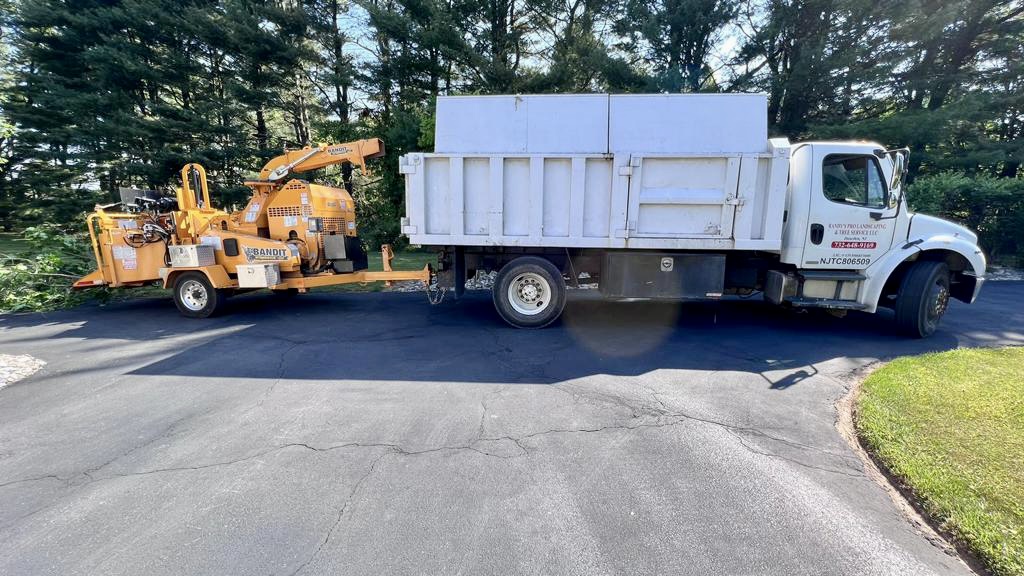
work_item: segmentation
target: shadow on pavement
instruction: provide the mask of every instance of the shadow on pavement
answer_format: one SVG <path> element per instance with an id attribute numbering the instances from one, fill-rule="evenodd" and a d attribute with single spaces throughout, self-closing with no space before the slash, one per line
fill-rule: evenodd
<path id="1" fill-rule="evenodd" d="M 980 301 L 971 306 L 955 303 L 938 333 L 926 340 L 910 340 L 895 334 L 888 314 L 853 314 L 839 319 L 818 310 L 804 313 L 768 306 L 758 299 L 689 304 L 645 302 L 611 303 L 578 293 L 557 325 L 539 331 L 508 328 L 494 313 L 488 293 L 471 293 L 462 300 L 431 307 L 420 293 L 314 293 L 286 301 L 259 292 L 232 299 L 223 316 L 205 320 L 182 319 L 168 300 L 146 299 L 48 314 L 0 316 L 0 328 L 51 326 L 45 337 L 96 339 L 105 347 L 136 341 L 184 340 L 179 351 L 172 348 L 155 360 L 129 373 L 139 375 L 389 381 L 531 383 L 555 383 L 598 374 L 637 375 L 661 369 L 732 370 L 759 373 L 773 389 L 785 390 L 814 375 L 816 363 L 846 357 L 887 358 L 970 345 L 1024 343 L 1024 313 L 1021 309 L 1024 282 L 1006 282 L 987 286 Z"/>

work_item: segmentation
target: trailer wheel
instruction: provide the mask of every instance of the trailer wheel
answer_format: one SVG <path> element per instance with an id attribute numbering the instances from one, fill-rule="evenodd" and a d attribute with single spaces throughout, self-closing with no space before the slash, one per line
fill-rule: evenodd
<path id="1" fill-rule="evenodd" d="M 494 304 L 500 316 L 512 326 L 523 328 L 540 328 L 548 325 L 557 319 L 563 311 L 566 301 L 566 286 L 560 271 L 549 261 L 541 258 L 528 256 L 518 258 L 503 267 L 498 274 L 492 292 Z"/>
<path id="2" fill-rule="evenodd" d="M 895 307 L 895 320 L 898 328 L 902 333 L 915 338 L 924 338 L 934 333 L 948 306 L 950 295 L 950 276 L 948 267 L 944 262 L 920 261 L 914 263 L 907 271 L 902 281 Z"/>
<path id="3" fill-rule="evenodd" d="M 194 318 L 204 318 L 215 314 L 227 298 L 227 291 L 215 288 L 204 273 L 193 271 L 182 272 L 175 280 L 173 291 L 173 298 L 178 309 L 184 316 Z"/>

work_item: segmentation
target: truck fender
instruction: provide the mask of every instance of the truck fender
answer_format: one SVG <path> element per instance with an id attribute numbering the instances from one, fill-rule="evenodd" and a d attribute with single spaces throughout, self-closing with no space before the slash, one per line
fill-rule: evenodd
<path id="1" fill-rule="evenodd" d="M 175 278 L 185 271 L 198 271 L 204 273 L 214 287 L 219 289 L 237 287 L 237 283 L 230 278 L 225 268 L 221 265 L 212 265 L 214 266 L 196 267 L 187 267 L 161 268 L 160 275 L 163 279 L 163 288 L 171 288 L 174 284 Z"/>
<path id="2" fill-rule="evenodd" d="M 893 249 L 865 270 L 866 280 L 862 286 L 859 301 L 867 306 L 864 311 L 875 312 L 885 286 L 891 276 L 902 263 L 917 258 L 919 254 L 930 251 L 946 251 L 955 253 L 963 257 L 969 265 L 965 272 L 976 277 L 977 287 L 983 282 L 986 266 L 984 255 L 978 247 L 962 238 L 950 235 L 938 235 L 925 239 L 915 239 L 895 245 Z M 977 289 L 973 292 L 976 296 Z"/>

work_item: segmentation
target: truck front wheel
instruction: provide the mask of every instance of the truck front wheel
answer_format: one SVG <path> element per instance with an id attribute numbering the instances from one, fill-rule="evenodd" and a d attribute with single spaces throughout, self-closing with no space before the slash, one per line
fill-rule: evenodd
<path id="1" fill-rule="evenodd" d="M 215 289 L 205 274 L 195 271 L 187 271 L 178 276 L 175 280 L 173 290 L 173 298 L 178 309 L 184 316 L 194 318 L 204 318 L 215 314 L 220 308 L 228 296 L 227 291 Z"/>
<path id="2" fill-rule="evenodd" d="M 950 275 L 948 267 L 944 262 L 920 261 L 914 263 L 908 270 L 902 281 L 895 308 L 895 318 L 897 326 L 902 333 L 915 338 L 924 338 L 934 333 L 948 306 L 950 295 Z"/>
<path id="3" fill-rule="evenodd" d="M 548 325 L 557 319 L 563 311 L 566 301 L 566 286 L 560 271 L 549 261 L 540 257 L 519 257 L 503 267 L 498 274 L 492 292 L 493 302 L 500 316 L 512 326 L 523 328 L 540 328 Z"/>

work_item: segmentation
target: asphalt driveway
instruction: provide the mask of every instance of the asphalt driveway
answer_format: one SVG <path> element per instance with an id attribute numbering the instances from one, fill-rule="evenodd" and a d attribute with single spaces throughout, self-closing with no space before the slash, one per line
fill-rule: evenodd
<path id="1" fill-rule="evenodd" d="M 1024 344 L 1024 282 L 991 283 L 973 307 L 955 302 L 939 333 L 925 342 L 898 338 L 884 318 L 854 314 L 845 319 L 774 309 L 753 301 L 690 305 L 572 301 L 558 326 L 535 332 L 504 327 L 484 292 L 431 308 L 421 294 L 309 294 L 290 301 L 254 294 L 233 299 L 225 317 L 202 321 L 180 318 L 170 301 L 144 300 L 51 314 L 0 317 L 0 353 L 33 355 L 48 362 L 38 374 L 0 390 L 0 574 L 842 574 L 963 574 L 967 569 L 914 531 L 836 431 L 836 406 L 859 368 L 882 358 L 969 345 Z"/>

